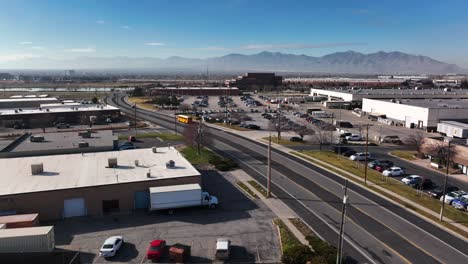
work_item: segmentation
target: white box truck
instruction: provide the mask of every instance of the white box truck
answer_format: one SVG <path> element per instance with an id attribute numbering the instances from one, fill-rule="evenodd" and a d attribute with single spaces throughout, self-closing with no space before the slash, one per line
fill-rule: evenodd
<path id="1" fill-rule="evenodd" d="M 215 208 L 218 204 L 218 199 L 207 192 L 203 192 L 199 184 L 186 184 L 182 185 L 176 185 L 157 187 L 150 187 L 150 210 L 174 209 L 177 208 L 197 206 L 207 206 L 211 208 Z"/>
<path id="2" fill-rule="evenodd" d="M 49 252 L 53 251 L 55 247 L 54 232 L 53 226 L 42 226 L 38 227 L 32 227 L 18 228 L 4 229 L 0 230 L 0 253 L 27 252 Z"/>

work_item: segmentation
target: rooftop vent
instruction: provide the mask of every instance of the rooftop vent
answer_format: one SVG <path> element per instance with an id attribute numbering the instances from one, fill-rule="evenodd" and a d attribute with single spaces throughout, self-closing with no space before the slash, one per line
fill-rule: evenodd
<path id="1" fill-rule="evenodd" d="M 139 160 L 135 160 L 134 163 L 136 168 L 137 167 L 139 166 Z"/>
<path id="2" fill-rule="evenodd" d="M 118 167 L 117 158 L 109 158 L 108 161 L 108 167 L 111 168 L 116 168 Z"/>
<path id="3" fill-rule="evenodd" d="M 31 164 L 31 169 L 32 175 L 36 175 L 41 174 L 44 172 L 43 165 L 43 163 L 39 163 L 37 164 Z"/>
<path id="4" fill-rule="evenodd" d="M 147 178 L 151 178 L 151 171 L 150 168 L 146 175 Z"/>
<path id="5" fill-rule="evenodd" d="M 166 164 L 166 168 L 174 168 L 175 166 L 175 162 L 173 160 L 169 160 Z"/>
<path id="6" fill-rule="evenodd" d="M 157 153 L 157 147 L 152 147 L 152 151 L 153 153 Z"/>

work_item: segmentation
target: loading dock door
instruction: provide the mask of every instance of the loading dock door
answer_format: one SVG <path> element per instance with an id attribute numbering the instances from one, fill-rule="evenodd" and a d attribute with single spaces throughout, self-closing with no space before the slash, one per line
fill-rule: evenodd
<path id="1" fill-rule="evenodd" d="M 140 192 L 135 192 L 135 209 L 148 209 L 150 204 L 150 196 L 149 191 L 138 191 Z"/>
<path id="2" fill-rule="evenodd" d="M 63 216 L 66 217 L 86 216 L 86 209 L 85 202 L 84 198 L 76 198 L 72 199 L 65 199 L 64 202 L 64 212 Z"/>

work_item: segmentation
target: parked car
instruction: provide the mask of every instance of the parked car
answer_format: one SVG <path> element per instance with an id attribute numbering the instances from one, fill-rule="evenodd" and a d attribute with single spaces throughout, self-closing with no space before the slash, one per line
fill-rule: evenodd
<path id="1" fill-rule="evenodd" d="M 382 172 L 392 167 L 393 167 L 393 163 L 392 165 L 383 163 L 384 164 L 380 164 L 376 166 L 375 167 L 374 169 L 379 172 Z"/>
<path id="2" fill-rule="evenodd" d="M 112 236 L 105 240 L 103 244 L 100 249 L 100 256 L 107 258 L 115 256 L 118 251 L 122 246 L 124 244 L 124 240 L 122 236 Z"/>
<path id="3" fill-rule="evenodd" d="M 355 161 L 363 161 L 366 159 L 366 155 L 368 159 L 369 157 L 370 159 L 371 155 L 370 153 L 360 152 L 362 153 L 357 153 L 353 155 L 350 156 L 349 159 Z"/>
<path id="4" fill-rule="evenodd" d="M 468 194 L 468 193 L 467 193 L 463 191 L 454 191 L 446 194 L 445 197 L 444 202 L 447 204 L 452 204 L 453 200 L 457 199 L 458 198 Z M 445 196 L 441 196 L 440 200 L 442 201 L 444 197 Z"/>
<path id="5" fill-rule="evenodd" d="M 343 138 L 346 139 L 346 137 L 351 136 L 352 136 L 352 133 L 348 132 L 346 132 L 341 134 L 340 133 L 339 138 Z"/>
<path id="6" fill-rule="evenodd" d="M 119 146 L 119 150 L 123 150 L 136 149 L 136 146 L 132 145 L 125 145 L 120 147 Z"/>
<path id="7" fill-rule="evenodd" d="M 351 157 L 351 156 L 356 154 L 357 152 L 354 150 L 350 149 L 345 151 L 341 154 L 346 157 Z"/>
<path id="8" fill-rule="evenodd" d="M 458 198 L 453 200 L 452 202 L 452 206 L 457 209 L 461 210 L 465 210 L 464 211 L 468 209 L 468 195 L 464 195 Z"/>
<path id="9" fill-rule="evenodd" d="M 32 135 L 31 137 L 30 135 L 30 142 L 41 142 L 45 141 L 45 140 L 44 136 L 36 136 Z"/>
<path id="10" fill-rule="evenodd" d="M 303 142 L 303 139 L 301 137 L 293 136 L 295 137 L 291 137 L 290 140 L 292 142 Z"/>
<path id="11" fill-rule="evenodd" d="M 258 130 L 261 128 L 257 125 L 253 124 L 250 124 L 245 127 L 245 128 L 254 130 Z"/>
<path id="12" fill-rule="evenodd" d="M 427 193 L 432 197 L 438 199 L 443 195 L 443 187 L 438 187 L 428 191 Z M 458 187 L 454 186 L 447 186 L 447 193 L 450 192 L 454 191 L 458 191 L 459 189 Z"/>
<path id="13" fill-rule="evenodd" d="M 345 140 L 352 141 L 360 141 L 362 139 L 361 136 L 357 135 L 352 135 L 344 137 L 347 139 Z"/>
<path id="14" fill-rule="evenodd" d="M 154 240 L 151 242 L 147 252 L 147 259 L 152 260 L 159 260 L 165 252 L 166 241 L 164 240 Z"/>
<path id="15" fill-rule="evenodd" d="M 404 170 L 402 168 L 398 167 L 390 167 L 382 172 L 383 175 L 386 176 L 400 176 L 405 174 Z"/>
<path id="16" fill-rule="evenodd" d="M 421 176 L 417 175 L 412 175 L 405 177 L 400 181 L 407 185 L 413 186 L 417 186 L 418 184 L 422 183 L 423 179 Z"/>
<path id="17" fill-rule="evenodd" d="M 376 166 L 383 165 L 389 165 L 389 167 L 392 167 L 394 165 L 392 161 L 388 160 L 375 160 L 370 162 L 369 162 L 367 166 L 372 169 L 375 169 Z"/>
<path id="18" fill-rule="evenodd" d="M 66 123 L 58 123 L 54 126 L 59 129 L 70 128 L 70 125 Z"/>

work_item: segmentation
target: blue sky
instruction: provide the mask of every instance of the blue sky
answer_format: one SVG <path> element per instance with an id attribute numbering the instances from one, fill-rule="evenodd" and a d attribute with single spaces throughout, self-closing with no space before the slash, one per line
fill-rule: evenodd
<path id="1" fill-rule="evenodd" d="M 106 57 L 114 56 L 149 57 L 166 57 L 174 55 L 188 57 L 203 57 L 218 56 L 232 53 L 253 54 L 264 50 L 318 56 L 339 51 L 353 50 L 366 53 L 381 51 L 397 51 L 425 55 L 468 68 L 468 1 L 458 0 L 438 1 L 434 0 L 418 1 L 336 0 L 318 1 L 306 0 L 302 1 L 258 0 L 170 0 L 136 1 L 104 0 L 0 0 L 0 62 L 30 57 L 42 57 L 65 59 L 81 56 Z"/>

